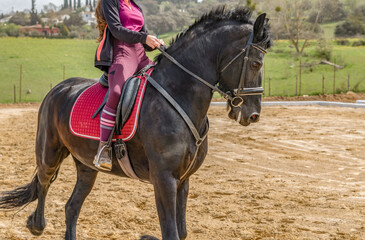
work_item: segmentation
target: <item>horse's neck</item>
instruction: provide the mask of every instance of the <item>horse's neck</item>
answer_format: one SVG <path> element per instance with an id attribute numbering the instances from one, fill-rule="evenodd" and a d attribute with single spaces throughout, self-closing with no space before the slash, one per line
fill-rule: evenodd
<path id="1" fill-rule="evenodd" d="M 165 90 L 168 91 L 184 110 L 198 128 L 203 125 L 204 118 L 206 115 L 213 95 L 212 90 L 196 79 L 186 73 L 181 69 L 167 59 L 165 58 L 161 60 L 161 65 L 156 70 L 156 77 Z M 189 46 L 181 55 L 173 54 L 176 59 L 186 68 L 215 86 L 216 80 L 216 55 L 218 51 L 214 47 L 210 47 L 203 49 L 198 49 L 198 47 L 193 45 L 194 46 Z"/>

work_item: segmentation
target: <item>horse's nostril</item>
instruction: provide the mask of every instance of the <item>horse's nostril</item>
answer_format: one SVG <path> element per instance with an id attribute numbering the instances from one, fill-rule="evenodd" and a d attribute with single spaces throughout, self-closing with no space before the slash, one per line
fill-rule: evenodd
<path id="1" fill-rule="evenodd" d="M 259 114 L 255 113 L 253 113 L 250 117 L 250 121 L 253 123 L 257 121 L 258 121 L 259 117 Z"/>

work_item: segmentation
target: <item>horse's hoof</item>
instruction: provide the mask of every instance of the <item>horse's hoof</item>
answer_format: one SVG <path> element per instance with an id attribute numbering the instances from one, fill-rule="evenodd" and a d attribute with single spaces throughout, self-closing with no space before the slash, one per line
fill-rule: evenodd
<path id="1" fill-rule="evenodd" d="M 40 227 L 36 227 L 34 223 L 34 214 L 35 213 L 31 214 L 28 218 L 26 226 L 33 235 L 38 236 L 42 235 L 45 227 L 46 225 L 45 220 L 43 221 L 44 223 L 43 225 L 42 223 Z"/>
<path id="2" fill-rule="evenodd" d="M 138 240 L 160 240 L 158 238 L 148 235 L 143 235 L 145 236 L 140 236 L 142 237 Z"/>

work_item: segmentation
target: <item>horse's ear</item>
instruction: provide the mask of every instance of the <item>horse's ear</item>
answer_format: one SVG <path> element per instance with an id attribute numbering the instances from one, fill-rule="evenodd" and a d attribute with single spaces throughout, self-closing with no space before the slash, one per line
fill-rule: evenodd
<path id="1" fill-rule="evenodd" d="M 263 36 L 264 25 L 265 25 L 267 20 L 266 19 L 266 13 L 262 13 L 264 14 L 259 15 L 256 20 L 254 24 L 254 35 L 253 42 L 260 42 Z"/>

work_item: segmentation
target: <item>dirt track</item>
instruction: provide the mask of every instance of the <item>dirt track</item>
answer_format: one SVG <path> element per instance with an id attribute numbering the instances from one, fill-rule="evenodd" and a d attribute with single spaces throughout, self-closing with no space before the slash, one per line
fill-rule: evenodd
<path id="1" fill-rule="evenodd" d="M 229 120 L 223 108 L 215 107 L 210 110 L 211 129 L 209 136 L 209 154 L 202 167 L 191 179 L 187 216 L 189 240 L 225 239 L 365 239 L 365 109 L 322 107 L 263 107 L 261 122 L 245 128 Z M 152 186 L 135 181 L 100 174 L 93 191 L 86 200 L 78 222 L 78 239 L 137 239 L 146 233 L 161 238 L 154 201 Z M 29 182 L 35 168 L 34 146 L 38 105 L 20 106 L 0 106 L 0 191 L 9 190 Z M 65 227 L 64 206 L 72 191 L 75 180 L 75 171 L 72 160 L 69 158 L 64 161 L 58 178 L 51 187 L 47 198 L 46 209 L 47 226 L 43 235 L 39 239 L 53 240 L 62 238 Z M 26 217 L 36 208 L 34 202 L 13 218 L 14 212 L 0 212 L 0 239 L 34 239 L 25 226 Z"/>

